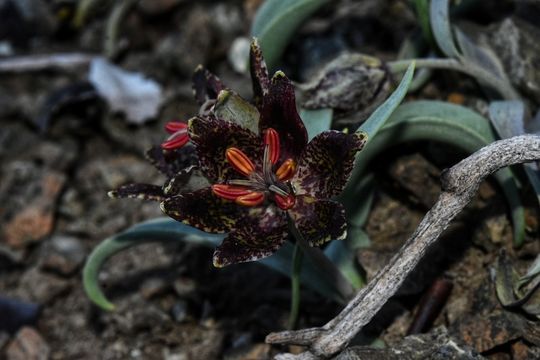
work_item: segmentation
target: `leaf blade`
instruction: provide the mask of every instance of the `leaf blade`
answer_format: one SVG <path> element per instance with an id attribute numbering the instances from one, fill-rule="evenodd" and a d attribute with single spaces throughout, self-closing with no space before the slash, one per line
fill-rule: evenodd
<path id="1" fill-rule="evenodd" d="M 251 30 L 251 34 L 259 39 L 259 42 L 262 49 L 269 69 L 274 69 L 279 58 L 283 52 L 292 35 L 299 25 L 323 5 L 329 2 L 329 0 L 291 0 L 287 1 L 279 0 L 266 0 L 257 12 Z"/>
<path id="2" fill-rule="evenodd" d="M 392 93 L 384 103 L 380 105 L 366 121 L 359 127 L 357 131 L 365 132 L 368 136 L 368 142 L 367 146 L 369 146 L 370 139 L 375 136 L 392 114 L 401 102 L 407 93 L 409 87 L 413 78 L 415 66 L 414 60 L 409 66 L 400 83 L 396 90 Z"/>
<path id="3" fill-rule="evenodd" d="M 432 33 L 438 46 L 447 57 L 454 58 L 460 57 L 460 54 L 457 49 L 451 29 L 449 10 L 449 0 L 432 0 L 430 6 L 430 21 Z"/>

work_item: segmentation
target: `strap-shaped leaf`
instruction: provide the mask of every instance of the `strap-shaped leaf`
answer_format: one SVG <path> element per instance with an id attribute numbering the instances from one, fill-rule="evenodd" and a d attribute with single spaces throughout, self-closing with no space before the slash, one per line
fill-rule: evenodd
<path id="1" fill-rule="evenodd" d="M 308 133 L 308 139 L 310 140 L 322 132 L 330 129 L 332 121 L 333 110 L 329 108 L 325 109 L 319 109 L 315 110 L 301 109 L 300 114 Z"/>
<path id="2" fill-rule="evenodd" d="M 430 6 L 430 20 L 432 33 L 440 49 L 447 57 L 454 58 L 458 58 L 460 55 L 455 44 L 451 28 L 449 13 L 449 0 L 432 0 Z"/>
<path id="3" fill-rule="evenodd" d="M 251 30 L 252 35 L 258 38 L 266 60 L 269 69 L 275 69 L 278 61 L 295 30 L 311 15 L 323 5 L 329 2 L 329 0 L 266 0 L 257 12 Z"/>
<path id="4" fill-rule="evenodd" d="M 183 241 L 189 243 L 202 245 L 214 249 L 224 238 L 224 234 L 209 234 L 169 218 L 162 217 L 138 224 L 122 233 L 107 238 L 96 247 L 88 257 L 83 270 L 83 286 L 89 298 L 97 305 L 105 310 L 114 310 L 115 306 L 107 299 L 99 285 L 98 276 L 100 270 L 105 262 L 115 254 L 131 247 L 146 243 L 157 242 Z M 325 280 L 317 266 L 308 259 L 304 260 L 301 276 L 302 284 L 328 298 L 341 303 L 346 302 L 337 291 L 334 285 Z M 293 245 L 287 242 L 277 253 L 270 257 L 263 259 L 258 262 L 286 276 L 290 276 L 290 272 L 292 264 Z"/>
<path id="5" fill-rule="evenodd" d="M 524 116 L 525 110 L 523 102 L 515 100 L 510 100 L 508 101 L 499 101 L 491 102 L 489 106 L 489 117 L 497 132 L 502 139 L 514 136 L 525 134 L 524 123 Z M 537 200 L 540 204 L 540 172 L 536 163 L 528 163 L 523 165 L 527 176 L 532 187 L 536 194 Z"/>
<path id="6" fill-rule="evenodd" d="M 413 78 L 415 65 L 414 60 L 409 66 L 398 87 L 383 104 L 381 104 L 365 122 L 359 127 L 357 131 L 361 131 L 367 133 L 368 137 L 368 143 L 365 147 L 369 147 L 369 142 L 383 126 L 390 117 L 394 111 L 399 105 L 407 93 L 409 87 Z"/>

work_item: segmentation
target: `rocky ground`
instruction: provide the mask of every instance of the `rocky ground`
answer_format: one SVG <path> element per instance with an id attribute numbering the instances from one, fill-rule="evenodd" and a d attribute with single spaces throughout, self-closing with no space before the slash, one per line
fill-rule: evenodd
<path id="1" fill-rule="evenodd" d="M 10 360 L 59 359 L 266 359 L 283 350 L 298 352 L 299 348 L 282 349 L 264 344 L 266 334 L 286 327 L 290 297 L 288 279 L 257 264 L 242 264 L 219 270 L 212 268 L 211 250 L 183 244 L 147 244 L 122 252 L 107 263 L 99 278 L 118 310 L 109 313 L 99 310 L 85 297 L 80 274 L 86 256 L 103 239 L 143 220 L 163 216 L 157 203 L 109 199 L 106 192 L 130 181 L 160 184 L 164 180 L 144 158 L 144 150 L 164 139 L 163 125 L 172 119 L 185 119 L 198 110 L 190 90 L 190 76 L 197 63 L 206 64 L 234 89 L 249 97 L 251 85 L 246 75 L 234 70 L 240 66 L 229 51 L 235 39 L 247 36 L 259 0 L 205 1 L 160 0 L 140 2 L 122 24 L 116 63 L 129 70 L 142 72 L 162 84 L 167 99 L 156 119 L 141 125 L 130 124 L 123 115 L 110 113 L 102 101 L 81 91 L 87 82 L 88 67 L 25 72 L 0 71 L 0 313 L 0 357 Z M 402 342 L 432 285 L 444 280 L 452 289 L 427 336 L 449 337 L 472 354 L 490 359 L 540 359 L 540 331 L 533 319 L 502 309 L 494 293 L 493 270 L 500 248 L 508 249 L 522 270 L 540 251 L 537 211 L 527 208 L 527 243 L 517 251 L 511 247 L 512 230 L 505 204 L 495 184 L 485 183 L 476 201 L 456 222 L 426 260 L 363 334 L 364 338 L 407 349 L 415 338 Z M 379 186 L 366 228 L 373 245 L 357 254 L 369 280 L 413 230 L 437 197 L 440 170 L 461 158 L 444 148 L 436 148 L 437 160 L 421 154 L 434 153 L 432 144 L 415 144 L 384 155 L 375 168 Z M 328 7 L 303 27 L 286 52 L 284 67 L 296 81 L 305 81 L 311 71 L 331 53 L 345 49 L 360 51 L 386 59 L 394 57 L 405 32 L 415 27 L 415 17 L 404 1 L 343 1 Z M 9 0 L 0 1 L 0 44 L 1 56 L 67 52 L 102 53 L 108 6 L 102 3 L 76 31 L 67 25 L 74 2 L 28 0 L 29 14 Z M 420 98 L 452 99 L 482 109 L 482 99 L 468 97 L 473 84 L 462 76 L 442 74 L 414 96 Z M 339 311 L 339 305 L 306 290 L 303 294 L 299 327 L 321 325 Z"/>

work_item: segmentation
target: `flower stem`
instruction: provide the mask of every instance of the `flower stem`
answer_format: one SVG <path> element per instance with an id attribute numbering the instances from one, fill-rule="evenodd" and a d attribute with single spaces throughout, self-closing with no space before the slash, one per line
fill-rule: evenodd
<path id="1" fill-rule="evenodd" d="M 293 260 L 291 272 L 291 302 L 290 313 L 288 323 L 288 329 L 293 330 L 296 326 L 297 320 L 298 320 L 300 301 L 301 296 L 300 289 L 300 277 L 301 273 L 303 256 L 303 252 L 298 243 L 295 246 L 293 256 Z"/>
<path id="2" fill-rule="evenodd" d="M 490 73 L 490 72 L 471 62 L 459 61 L 455 59 L 446 59 L 424 58 L 422 59 L 414 59 L 393 61 L 388 63 L 391 72 L 395 73 L 405 71 L 410 63 L 415 60 L 416 68 L 425 68 L 442 69 L 458 71 L 469 75 L 475 78 L 479 81 L 488 85 L 500 93 L 504 98 L 509 100 L 514 99 L 520 99 L 519 95 L 508 82 Z"/>
<path id="3" fill-rule="evenodd" d="M 321 275 L 327 277 L 330 283 L 334 285 L 336 290 L 341 296 L 345 302 L 346 302 L 354 296 L 355 292 L 353 287 L 337 267 L 324 254 L 319 248 L 311 247 L 299 231 L 292 218 L 288 215 L 290 233 L 295 237 L 297 246 L 299 246 L 305 255 L 315 264 L 320 271 Z"/>

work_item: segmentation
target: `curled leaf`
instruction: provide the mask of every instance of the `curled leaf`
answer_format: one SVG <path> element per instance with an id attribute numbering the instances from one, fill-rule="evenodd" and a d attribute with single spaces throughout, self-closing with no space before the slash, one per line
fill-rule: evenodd
<path id="1" fill-rule="evenodd" d="M 136 124 L 141 124 L 148 120 L 157 116 L 163 99 L 161 86 L 155 81 L 145 78 L 142 74 L 128 71 L 122 69 L 102 58 L 97 58 L 91 62 L 89 77 L 89 81 L 95 88 L 100 96 L 104 98 L 112 111 L 117 111 L 125 114 L 127 121 Z"/>
<path id="2" fill-rule="evenodd" d="M 332 108 L 335 112 L 344 114 L 367 108 L 381 102 L 390 90 L 390 78 L 388 70 L 381 60 L 373 57 L 361 54 L 350 54 L 346 53 L 338 57 L 329 63 L 308 83 L 299 86 L 304 92 L 303 107 L 309 109 Z"/>

